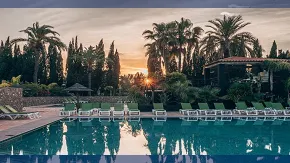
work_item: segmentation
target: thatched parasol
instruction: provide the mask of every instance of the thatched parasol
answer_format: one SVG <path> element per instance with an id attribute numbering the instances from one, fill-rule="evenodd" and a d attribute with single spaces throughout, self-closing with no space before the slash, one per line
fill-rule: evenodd
<path id="1" fill-rule="evenodd" d="M 78 83 L 75 83 L 74 85 L 70 87 L 65 89 L 67 91 L 71 92 L 75 92 L 77 96 L 77 112 L 80 106 L 79 101 L 79 92 L 87 92 L 94 91 Z"/>

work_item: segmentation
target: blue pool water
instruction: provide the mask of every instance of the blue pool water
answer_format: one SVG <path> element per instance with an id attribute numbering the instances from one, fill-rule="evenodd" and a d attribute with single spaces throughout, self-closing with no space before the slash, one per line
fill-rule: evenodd
<path id="1" fill-rule="evenodd" d="M 187 121 L 175 118 L 169 118 L 165 121 L 157 121 L 147 118 L 135 121 L 122 120 L 113 122 L 113 121 L 108 122 L 107 119 L 100 119 L 96 118 L 91 120 L 81 120 L 77 119 L 70 122 L 63 122 L 59 121 L 29 133 L 1 143 L 0 146 L 0 154 L 19 155 L 121 155 L 289 155 L 290 151 L 290 121 L 278 120 L 262 120 L 248 121 L 241 119 L 234 119 L 230 121 L 225 121 L 206 119 L 195 121 Z"/>

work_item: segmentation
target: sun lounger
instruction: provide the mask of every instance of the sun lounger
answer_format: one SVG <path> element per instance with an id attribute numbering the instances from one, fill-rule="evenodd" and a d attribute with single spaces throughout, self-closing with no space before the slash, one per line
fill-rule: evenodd
<path id="1" fill-rule="evenodd" d="M 9 105 L 5 105 L 5 107 L 13 113 L 20 113 L 24 114 L 22 113 L 26 114 L 24 113 L 30 114 L 34 114 L 35 118 L 40 118 L 41 117 L 39 113 L 40 112 L 19 112 L 15 109 Z"/>
<path id="2" fill-rule="evenodd" d="M 182 110 L 181 108 L 179 111 L 180 113 L 184 115 L 198 115 L 198 110 L 193 110 L 190 103 L 181 103 Z"/>
<path id="3" fill-rule="evenodd" d="M 26 118 L 33 119 L 37 118 L 35 114 L 30 112 L 31 113 L 27 112 L 29 113 L 24 112 L 20 112 L 14 113 L 9 110 L 3 106 L 0 106 L 1 113 L 2 112 L 4 113 L 0 115 L 0 117 L 7 117 L 11 119 L 12 120 L 14 120 L 20 118 Z"/>
<path id="4" fill-rule="evenodd" d="M 258 115 L 258 112 L 252 107 L 248 107 L 245 102 L 237 102 L 236 104 L 235 102 L 236 108 L 234 110 L 235 113 L 240 114 L 245 113 L 247 115 Z"/>
<path id="5" fill-rule="evenodd" d="M 209 107 L 207 103 L 198 103 L 199 109 L 200 110 L 198 110 L 200 115 L 202 115 L 204 112 L 204 115 L 216 115 L 216 110 L 212 109 L 209 109 Z"/>
<path id="6" fill-rule="evenodd" d="M 252 104 L 254 107 L 256 111 L 257 109 L 258 113 L 261 113 L 267 115 L 276 115 L 276 111 L 271 108 L 265 108 L 262 103 L 254 102 L 252 102 Z"/>
<path id="7" fill-rule="evenodd" d="M 60 111 L 59 116 L 67 116 L 76 115 L 77 113 L 75 108 L 75 104 L 71 103 L 66 103 L 68 104 L 65 104 L 63 109 L 61 110 Z"/>
<path id="8" fill-rule="evenodd" d="M 272 108 L 273 106 L 272 107 L 272 102 L 271 102 L 267 101 L 269 102 L 264 102 L 264 103 L 267 109 L 268 108 Z"/>
<path id="9" fill-rule="evenodd" d="M 285 109 L 281 103 L 272 103 L 272 108 L 276 110 L 277 114 L 279 114 L 290 115 L 290 110 L 289 109 Z"/>
<path id="10" fill-rule="evenodd" d="M 110 109 L 111 106 L 110 103 L 101 103 L 101 107 L 99 111 L 99 116 L 110 116 L 111 111 L 111 107 Z"/>
<path id="11" fill-rule="evenodd" d="M 93 106 L 92 103 L 83 103 L 82 102 L 81 107 L 78 113 L 79 116 L 91 116 L 93 110 Z"/>
<path id="12" fill-rule="evenodd" d="M 163 107 L 163 103 L 153 103 L 153 108 L 155 109 L 152 109 L 152 113 L 157 116 L 162 115 L 162 116 L 166 116 L 167 115 L 166 111 Z"/>
<path id="13" fill-rule="evenodd" d="M 128 112 L 129 116 L 135 115 L 140 116 L 140 110 L 138 108 L 138 103 L 129 103 L 127 104 L 128 108 Z"/>
<path id="14" fill-rule="evenodd" d="M 232 115 L 232 111 L 230 110 L 225 109 L 225 107 L 223 103 L 214 103 L 215 108 L 217 111 L 217 113 L 220 113 L 222 115 Z"/>
<path id="15" fill-rule="evenodd" d="M 93 105 L 92 106 L 93 110 L 92 108 L 92 114 L 97 113 L 98 113 L 98 111 L 100 108 L 100 103 L 96 102 L 95 102 L 91 104 Z"/>
<path id="16" fill-rule="evenodd" d="M 117 103 L 114 105 L 113 116 L 124 116 L 125 111 L 124 110 L 124 104 L 122 103 Z"/>

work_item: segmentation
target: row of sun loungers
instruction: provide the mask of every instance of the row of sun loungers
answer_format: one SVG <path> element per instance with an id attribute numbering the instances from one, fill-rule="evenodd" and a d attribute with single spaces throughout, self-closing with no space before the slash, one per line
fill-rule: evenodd
<path id="1" fill-rule="evenodd" d="M 19 112 L 12 107 L 8 105 L 4 105 L 6 106 L 0 106 L 0 118 L 8 118 L 12 120 L 19 119 L 27 118 L 31 119 L 40 118 L 39 112 Z"/>
<path id="2" fill-rule="evenodd" d="M 261 103 L 254 102 L 252 103 L 253 107 L 248 107 L 245 102 L 238 102 L 235 109 L 233 110 L 226 109 L 223 103 L 214 103 L 215 109 L 211 109 L 207 103 L 198 103 L 199 109 L 193 109 L 190 103 L 181 103 L 181 107 L 182 107 L 179 111 L 181 114 L 189 116 L 208 115 L 231 115 L 235 114 L 242 115 L 242 114 L 249 115 L 257 115 L 261 114 L 268 115 L 276 115 L 280 114 L 285 115 L 290 115 L 290 111 L 289 108 L 284 108 L 281 103 L 270 103 L 272 102 L 265 103 L 266 107 Z M 111 109 L 111 103 L 83 103 L 78 113 L 75 109 L 75 104 L 66 104 L 64 110 L 60 111 L 60 116 L 69 116 L 73 115 L 84 116 L 89 116 L 97 112 L 99 116 L 124 116 L 126 113 L 124 108 L 124 104 L 120 103 L 116 103 Z M 153 103 L 152 114 L 156 116 L 166 116 L 167 114 L 162 103 Z M 127 103 L 128 109 L 127 113 L 129 116 L 140 115 L 140 111 L 137 103 Z"/>
<path id="3" fill-rule="evenodd" d="M 77 112 L 75 108 L 75 104 L 65 104 L 65 106 L 63 110 L 61 110 L 59 115 L 62 116 L 70 116 L 74 115 L 83 116 L 90 116 L 95 113 L 96 113 L 100 116 L 111 116 L 109 115 L 118 116 L 124 116 L 125 114 L 124 104 L 120 103 L 118 103 L 114 104 L 113 110 L 110 103 L 83 103 L 82 102 L 81 107 L 78 113 Z M 138 104 L 136 103 L 128 103 L 128 115 L 132 116 L 135 115 L 139 116 L 140 115 L 140 111 L 138 108 Z"/>
<path id="4" fill-rule="evenodd" d="M 224 103 L 214 103 L 215 109 L 210 109 L 207 103 L 198 103 L 199 109 L 196 110 L 192 109 L 190 104 L 188 103 L 181 103 L 182 109 L 180 109 L 180 113 L 186 115 L 218 115 L 216 114 L 224 115 L 228 115 L 237 114 L 242 115 L 240 114 L 253 115 L 263 114 L 266 115 L 276 115 L 280 114 L 285 115 L 290 115 L 290 108 L 288 107 L 284 108 L 281 103 L 273 103 L 269 102 L 265 103 L 266 107 L 261 103 L 256 102 L 252 102 L 253 107 L 248 107 L 245 102 L 240 102 L 236 103 L 236 108 L 233 110 L 227 110 L 223 104 Z"/>

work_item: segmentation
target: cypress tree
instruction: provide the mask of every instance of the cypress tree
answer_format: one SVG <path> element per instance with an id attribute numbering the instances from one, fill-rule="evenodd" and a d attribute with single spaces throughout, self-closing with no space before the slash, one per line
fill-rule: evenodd
<path id="1" fill-rule="evenodd" d="M 268 57 L 269 58 L 277 58 L 277 45 L 275 41 L 275 39 L 272 45 L 270 53 Z"/>
<path id="2" fill-rule="evenodd" d="M 263 51 L 262 46 L 260 44 L 258 39 L 256 39 L 253 44 L 253 54 L 250 56 L 254 57 L 261 58 L 263 54 L 262 55 Z"/>
<path id="3" fill-rule="evenodd" d="M 49 63 L 49 83 L 56 83 L 58 82 L 58 78 L 56 70 L 57 54 L 57 50 L 53 45 L 49 45 L 48 49 Z"/>
<path id="4" fill-rule="evenodd" d="M 114 84 L 113 80 L 114 60 L 115 60 L 114 57 L 115 59 L 114 52 L 114 40 L 111 44 L 109 52 L 107 58 L 107 62 L 106 66 L 107 70 L 106 75 L 106 86 L 113 86 Z"/>
<path id="5" fill-rule="evenodd" d="M 92 89 L 96 92 L 102 87 L 104 80 L 103 82 L 104 77 L 104 73 L 103 69 L 105 64 L 105 55 L 103 39 L 102 38 L 96 47 L 96 51 L 97 59 L 95 69 L 93 69 L 92 74 L 92 78 L 93 82 L 92 85 Z"/>
<path id="6" fill-rule="evenodd" d="M 57 54 L 56 59 L 57 59 L 56 61 L 56 65 L 57 81 L 58 85 L 62 85 L 64 80 L 63 67 L 63 59 L 61 53 L 62 52 L 57 52 L 56 50 Z"/>
<path id="7" fill-rule="evenodd" d="M 12 77 L 11 65 L 13 64 L 12 50 L 10 42 L 10 38 L 8 37 L 4 45 L 2 40 L 1 42 L 0 51 L 0 83 L 1 81 L 2 80 L 10 80 Z"/>
<path id="8" fill-rule="evenodd" d="M 113 76 L 113 85 L 112 85 L 114 89 L 114 90 L 118 89 L 119 81 L 120 71 L 121 65 L 120 67 L 120 62 L 118 50 L 116 49 L 114 56 L 114 66 L 113 73 L 114 71 Z"/>

